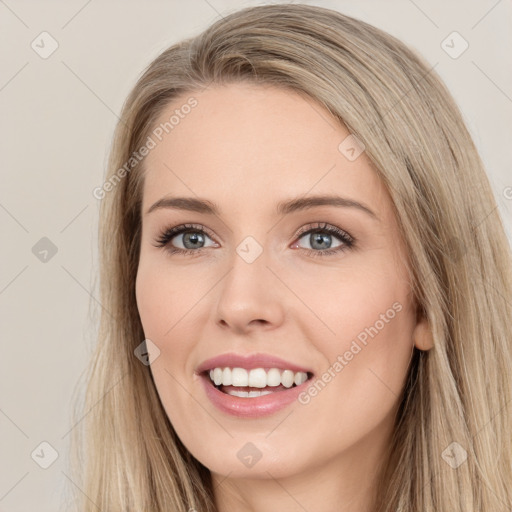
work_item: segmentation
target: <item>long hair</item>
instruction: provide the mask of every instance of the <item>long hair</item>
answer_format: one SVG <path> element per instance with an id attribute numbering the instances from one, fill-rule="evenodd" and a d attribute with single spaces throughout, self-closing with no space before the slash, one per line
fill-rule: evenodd
<path id="1" fill-rule="evenodd" d="M 79 476 L 84 495 L 80 510 L 143 511 L 216 511 L 210 474 L 182 445 L 162 407 L 148 366 L 143 365 L 133 354 L 144 337 L 134 296 L 140 244 L 144 159 L 139 155 L 164 108 L 171 102 L 210 86 L 247 81 L 302 93 L 324 107 L 364 144 L 366 153 L 389 192 L 407 249 L 414 295 L 430 325 L 435 346 L 429 351 L 415 351 L 401 400 L 388 458 L 383 467 L 375 510 L 382 512 L 489 512 L 512 510 L 512 339 L 509 324 L 512 317 L 512 285 L 510 248 L 484 168 L 457 106 L 434 70 L 401 42 L 366 23 L 323 8 L 292 4 L 251 7 L 226 16 L 196 37 L 178 43 L 160 54 L 146 69 L 127 98 L 114 137 L 105 185 L 100 189 L 100 301 L 102 306 L 98 340 L 87 377 L 85 414 L 74 445 L 83 447 L 77 458 L 83 471 Z"/>

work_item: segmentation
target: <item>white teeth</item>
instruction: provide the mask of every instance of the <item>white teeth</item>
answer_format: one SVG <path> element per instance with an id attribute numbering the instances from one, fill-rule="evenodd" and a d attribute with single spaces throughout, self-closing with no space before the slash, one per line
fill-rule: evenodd
<path id="1" fill-rule="evenodd" d="M 221 368 L 215 368 L 213 374 L 214 382 L 216 385 L 220 385 L 223 380 L 223 372 Z"/>
<path id="2" fill-rule="evenodd" d="M 247 370 L 246 370 L 242 368 L 233 368 L 231 373 L 232 381 L 232 385 L 235 386 L 249 386 L 248 382 L 249 376 Z M 218 369 L 216 367 L 216 369 L 214 371 Z M 223 382 L 222 385 L 224 385 Z"/>
<path id="3" fill-rule="evenodd" d="M 251 369 L 250 371 L 240 367 L 232 368 L 227 367 L 223 368 L 217 367 L 209 371 L 210 380 L 217 386 L 224 385 L 222 386 L 252 387 L 256 388 L 275 387 L 282 385 L 287 388 L 291 388 L 294 384 L 298 386 L 306 381 L 308 377 L 306 372 L 294 372 L 290 370 L 281 370 L 276 368 L 272 368 L 267 371 L 262 368 Z M 270 393 L 269 390 L 263 392 L 257 391 L 251 391 L 249 392 L 236 390 L 231 393 L 234 396 L 259 396 Z M 235 393 L 260 393 L 256 395 L 241 395 Z"/>
<path id="4" fill-rule="evenodd" d="M 248 385 L 251 387 L 264 388 L 267 384 L 267 378 L 265 370 L 260 368 L 250 370 L 249 374 Z"/>
<path id="5" fill-rule="evenodd" d="M 232 396 L 235 396 L 245 398 L 249 398 L 261 396 L 273 393 L 272 391 L 244 391 L 234 390 L 230 390 L 226 393 Z"/>
<path id="6" fill-rule="evenodd" d="M 293 372 L 289 370 L 284 370 L 281 376 L 282 385 L 287 388 L 289 388 L 293 386 L 294 380 L 294 374 Z"/>
<path id="7" fill-rule="evenodd" d="M 307 380 L 307 374 L 306 374 L 303 372 L 298 372 L 295 374 L 294 381 L 294 382 L 297 386 L 303 383 Z"/>
<path id="8" fill-rule="evenodd" d="M 272 387 L 279 386 L 281 383 L 281 373 L 279 369 L 273 368 L 267 372 L 267 385 Z"/>
<path id="9" fill-rule="evenodd" d="M 232 385 L 232 373 L 230 368 L 224 368 L 222 376 L 222 381 L 224 385 Z"/>

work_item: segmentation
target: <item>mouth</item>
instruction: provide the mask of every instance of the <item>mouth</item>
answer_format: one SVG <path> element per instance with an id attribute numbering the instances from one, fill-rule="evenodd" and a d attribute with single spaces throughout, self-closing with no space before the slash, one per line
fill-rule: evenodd
<path id="1" fill-rule="evenodd" d="M 256 419 L 271 415 L 299 401 L 299 396 L 310 384 L 314 373 L 307 371 L 298 371 L 273 367 L 244 368 L 240 367 L 216 366 L 199 373 L 206 397 L 219 411 L 230 416 L 245 419 Z"/>
<path id="2" fill-rule="evenodd" d="M 269 415 L 289 406 L 298 399 L 299 395 L 309 386 L 314 375 L 308 368 L 270 354 L 258 353 L 245 354 L 225 353 L 204 361 L 196 368 L 195 372 L 200 378 L 206 398 L 222 413 L 241 418 L 257 418 Z"/>
<path id="3" fill-rule="evenodd" d="M 270 368 L 255 368 L 249 369 L 238 367 L 216 367 L 203 372 L 203 376 L 209 381 L 212 386 L 220 392 L 230 396 L 241 398 L 256 398 L 276 393 L 285 392 L 294 388 L 301 386 L 313 377 L 312 372 L 294 371 L 292 369 Z"/>

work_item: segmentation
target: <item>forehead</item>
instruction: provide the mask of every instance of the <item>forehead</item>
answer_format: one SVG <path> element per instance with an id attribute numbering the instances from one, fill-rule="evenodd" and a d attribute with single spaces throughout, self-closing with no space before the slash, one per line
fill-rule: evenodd
<path id="1" fill-rule="evenodd" d="M 211 87 L 203 91 L 183 95 L 166 107 L 155 124 L 158 136 L 152 135 L 156 144 L 145 160 L 144 209 L 165 194 L 210 197 L 220 204 L 225 203 L 239 208 L 245 205 L 263 204 L 310 193 L 340 193 L 368 201 L 381 201 L 385 190 L 364 152 L 355 160 L 349 159 L 339 147 L 350 135 L 349 131 L 324 108 L 313 100 L 290 90 L 245 83 Z"/>

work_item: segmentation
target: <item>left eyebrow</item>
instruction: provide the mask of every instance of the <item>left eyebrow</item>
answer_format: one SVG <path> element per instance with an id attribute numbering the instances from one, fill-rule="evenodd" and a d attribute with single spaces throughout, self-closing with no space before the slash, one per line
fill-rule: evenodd
<path id="1" fill-rule="evenodd" d="M 276 209 L 277 215 L 285 215 L 297 211 L 308 209 L 319 206 L 328 206 L 356 208 L 366 213 L 376 220 L 380 220 L 376 214 L 367 206 L 355 200 L 338 196 L 330 195 L 321 195 L 317 196 L 301 197 L 278 203 Z M 166 208 L 180 209 L 213 215 L 220 215 L 220 209 L 216 204 L 204 199 L 181 197 L 164 197 L 156 202 L 147 210 L 146 215 L 157 209 Z"/>
<path id="2" fill-rule="evenodd" d="M 278 203 L 277 208 L 277 213 L 282 215 L 301 210 L 312 208 L 318 206 L 352 207 L 363 211 L 376 220 L 380 220 L 376 214 L 367 206 L 357 201 L 347 198 L 331 195 L 323 195 L 319 196 L 315 196 L 303 197 L 284 202 Z"/>

